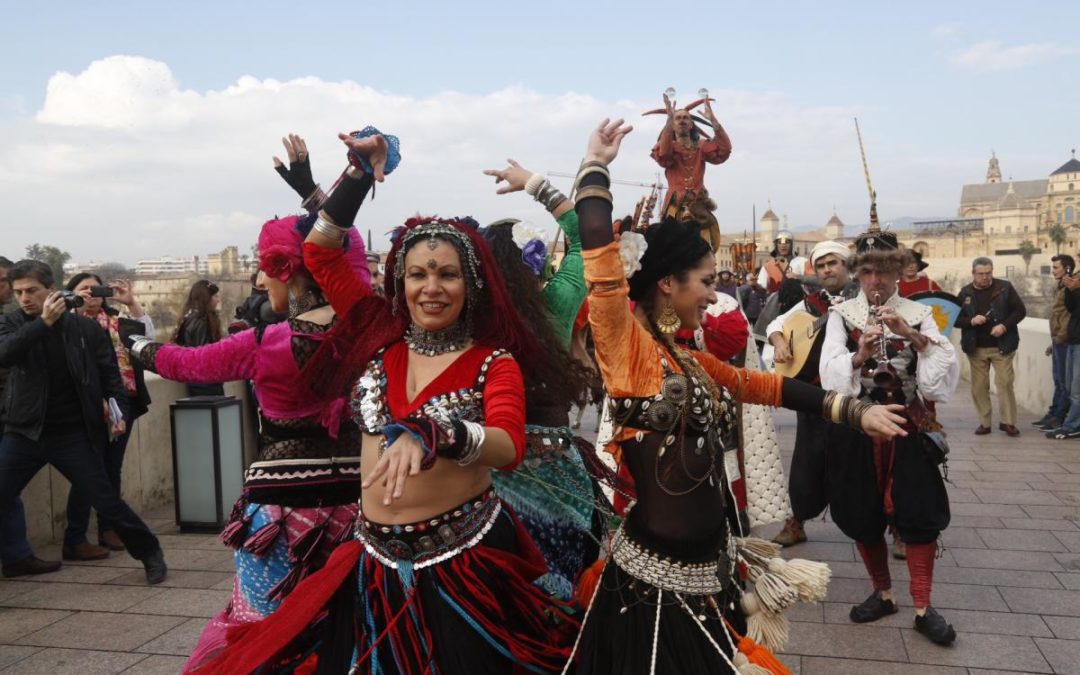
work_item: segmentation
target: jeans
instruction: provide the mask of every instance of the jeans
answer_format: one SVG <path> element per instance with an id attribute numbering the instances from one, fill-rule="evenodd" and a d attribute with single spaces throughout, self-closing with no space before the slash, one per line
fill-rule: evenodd
<path id="1" fill-rule="evenodd" d="M 86 540 L 89 523 L 91 504 L 89 497 L 80 489 L 73 487 L 69 493 L 67 505 L 67 525 L 63 542 L 70 546 Z M 134 423 L 132 421 L 123 435 L 110 442 L 106 448 L 103 458 L 106 474 L 111 484 L 118 494 L 121 492 L 121 476 L 123 461 Z M 106 530 L 115 530 L 115 526 L 98 512 L 97 521 L 99 535 Z"/>
<path id="2" fill-rule="evenodd" d="M 120 497 L 119 493 L 110 481 L 101 458 L 84 430 L 80 428 L 74 430 L 46 431 L 37 442 L 18 433 L 6 433 L 0 443 L 0 504 L 9 504 L 18 496 L 33 477 L 47 464 L 51 464 L 72 483 L 72 487 L 87 495 L 92 506 L 110 522 L 132 556 L 140 561 L 160 549 L 158 541 L 146 525 Z"/>
<path id="3" fill-rule="evenodd" d="M 1070 392 L 1069 381 L 1066 376 L 1067 369 L 1069 345 L 1053 343 L 1052 348 L 1052 374 L 1054 386 L 1054 391 L 1051 405 L 1048 414 L 1058 420 L 1064 420 L 1070 408 L 1069 396 Z"/>
<path id="4" fill-rule="evenodd" d="M 6 503 L 5 507 L 0 510 L 0 559 L 4 566 L 28 559 L 34 554 L 27 537 L 24 507 L 20 498 L 16 496 L 12 501 Z"/>
<path id="5" fill-rule="evenodd" d="M 1066 381 L 1069 385 L 1069 411 L 1062 424 L 1062 430 L 1069 432 L 1080 430 L 1080 344 L 1069 344 L 1068 349 L 1066 367 Z"/>

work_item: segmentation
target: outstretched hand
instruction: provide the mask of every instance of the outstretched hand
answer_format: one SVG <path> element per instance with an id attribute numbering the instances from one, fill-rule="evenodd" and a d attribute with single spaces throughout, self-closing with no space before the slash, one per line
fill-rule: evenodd
<path id="1" fill-rule="evenodd" d="M 868 435 L 874 438 L 892 439 L 898 436 L 908 436 L 907 432 L 900 426 L 906 422 L 905 418 L 898 414 L 906 408 L 901 404 L 890 404 L 888 405 L 875 405 L 867 410 L 862 417 L 862 430 Z"/>
<path id="2" fill-rule="evenodd" d="M 286 182 L 301 198 L 305 199 L 315 191 L 317 186 L 314 182 L 306 142 L 298 134 L 290 134 L 282 138 L 289 164 L 288 169 L 277 155 L 273 157 L 274 168 Z"/>
<path id="3" fill-rule="evenodd" d="M 497 189 L 496 193 L 500 195 L 524 190 L 527 182 L 533 173 L 524 168 L 513 159 L 507 159 L 508 166 L 501 170 L 490 169 L 482 171 L 485 175 L 495 177 L 495 181 L 496 185 L 504 181 L 508 184 Z"/>
<path id="4" fill-rule="evenodd" d="M 346 133 L 339 133 L 338 137 L 350 150 L 366 159 L 372 167 L 375 180 L 382 183 L 385 177 L 384 172 L 388 154 L 388 147 L 386 139 L 380 134 L 359 138 L 355 138 Z"/>
<path id="5" fill-rule="evenodd" d="M 598 161 L 606 165 L 610 164 L 617 157 L 623 138 L 633 130 L 632 125 L 624 125 L 624 120 L 620 118 L 612 122 L 609 118 L 605 118 L 590 136 L 585 157 L 585 161 Z"/>

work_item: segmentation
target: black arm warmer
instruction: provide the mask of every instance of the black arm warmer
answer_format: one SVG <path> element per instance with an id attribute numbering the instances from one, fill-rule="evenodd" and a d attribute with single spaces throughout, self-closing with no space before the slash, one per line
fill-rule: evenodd
<path id="1" fill-rule="evenodd" d="M 782 407 L 819 416 L 823 416 L 823 406 L 824 398 L 827 392 L 821 388 L 795 379 L 784 377 L 782 387 Z"/>
<path id="2" fill-rule="evenodd" d="M 576 208 L 579 220 L 581 241 L 584 250 L 601 248 L 613 241 L 612 215 L 613 209 L 612 204 L 601 198 L 588 198 L 577 203 Z M 601 172 L 593 172 L 586 175 L 578 189 L 590 186 L 610 187 L 610 183 L 607 177 Z"/>
<path id="3" fill-rule="evenodd" d="M 343 177 L 321 208 L 334 222 L 338 226 L 344 229 L 352 228 L 357 212 L 373 184 L 373 176 L 366 172 L 361 178 L 357 179 L 347 176 Z"/>

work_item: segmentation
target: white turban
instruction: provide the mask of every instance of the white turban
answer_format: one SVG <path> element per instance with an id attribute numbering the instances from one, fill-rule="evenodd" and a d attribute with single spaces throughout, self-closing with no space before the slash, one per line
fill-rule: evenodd
<path id="1" fill-rule="evenodd" d="M 847 262 L 850 255 L 850 248 L 845 244 L 831 240 L 826 240 L 820 242 L 814 246 L 810 256 L 812 266 L 816 266 L 816 262 L 821 258 L 830 254 L 836 254 L 842 261 Z"/>

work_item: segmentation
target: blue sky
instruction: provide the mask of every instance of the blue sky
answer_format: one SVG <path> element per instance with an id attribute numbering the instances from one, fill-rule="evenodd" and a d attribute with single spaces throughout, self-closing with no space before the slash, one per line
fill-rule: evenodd
<path id="1" fill-rule="evenodd" d="M 21 3 L 9 7 L 0 34 L 0 131 L 45 143 L 62 136 L 78 152 L 78 138 L 101 135 L 100 124 L 42 121 L 48 82 L 58 71 L 78 75 L 95 62 L 119 54 L 164 63 L 179 89 L 203 96 L 228 89 L 247 75 L 262 83 L 315 76 L 322 83 L 354 82 L 389 98 L 404 97 L 420 108 L 451 91 L 469 100 L 516 87 L 539 96 L 538 104 L 575 94 L 587 97 L 599 109 L 622 102 L 633 112 L 658 102 L 660 91 L 672 84 L 686 98 L 700 86 L 729 93 L 715 104 L 722 122 L 730 109 L 736 156 L 709 175 L 733 215 L 772 199 L 798 224 L 822 224 L 835 203 L 845 221 L 857 221 L 862 184 L 853 134 L 799 140 L 797 127 L 771 139 L 767 131 L 750 131 L 757 102 L 768 101 L 760 121 L 765 126 L 785 107 L 805 113 L 808 119 L 860 117 L 879 194 L 892 197 L 893 215 L 947 215 L 955 211 L 961 183 L 981 180 L 991 147 L 998 152 L 1004 173 L 1022 179 L 1042 177 L 1068 158 L 1069 149 L 1080 143 L 1080 54 L 1075 37 L 1080 26 L 1080 2 L 1045 2 L 1029 6 L 1013 2 L 799 3 L 790 2 L 550 3 L 383 3 L 185 2 Z M 235 211 L 257 215 L 263 195 L 240 188 L 236 208 L 205 209 L 162 214 L 167 220 Z M 124 147 L 129 162 L 153 135 L 153 124 L 140 130 L 138 145 L 120 132 L 97 150 Z M 513 145 L 515 120 L 545 117 L 545 109 L 507 109 L 505 145 Z M 208 122 L 177 134 L 196 146 L 216 133 Z M 54 238 L 67 232 L 56 220 L 61 214 L 44 210 L 39 225 Z M 7 197 L 21 204 L 47 181 L 29 181 Z M 104 257 L 105 243 L 79 242 L 76 257 Z M 435 147 L 431 138 L 424 160 L 455 162 Z M 166 252 L 186 253 L 188 244 L 164 239 Z M 267 109 L 244 114 L 272 117 L 278 110 L 272 100 Z M 387 203 L 387 219 L 408 208 Z M 822 134 L 822 127 L 806 124 L 806 135 Z M 724 195 L 724 183 L 740 186 L 737 192 Z M 151 241 L 129 255 L 149 253 Z M 92 180 L 108 182 L 111 176 L 97 172 Z M 645 163 L 632 175 L 647 179 Z M 105 218 L 105 202 L 91 219 Z M 805 176 L 813 186 L 792 187 Z M 589 127 L 571 129 L 583 139 Z M 800 124 L 798 114 L 784 124 Z"/>

